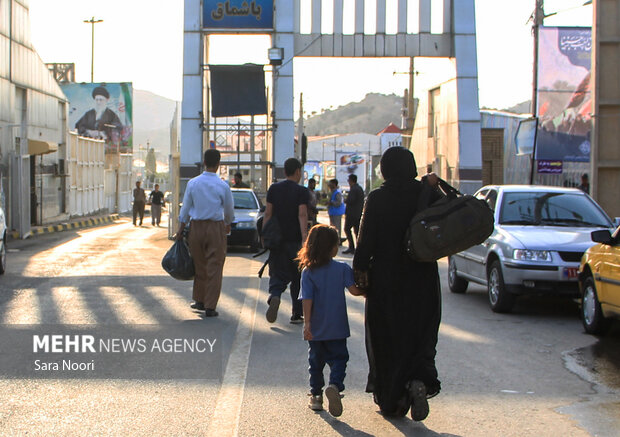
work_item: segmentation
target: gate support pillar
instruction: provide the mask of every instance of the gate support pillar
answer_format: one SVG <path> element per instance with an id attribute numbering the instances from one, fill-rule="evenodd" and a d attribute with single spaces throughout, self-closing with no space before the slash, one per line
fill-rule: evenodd
<path id="1" fill-rule="evenodd" d="M 273 120 L 274 127 L 273 144 L 273 158 L 276 168 L 273 176 L 278 179 L 284 178 L 283 168 L 285 160 L 291 157 L 300 158 L 300 153 L 295 149 L 294 142 L 295 133 L 294 108 L 293 60 L 294 54 L 294 13 L 295 3 L 288 0 L 276 0 L 275 29 L 272 39 L 272 46 L 283 49 L 283 55 L 282 64 L 274 68 L 273 81 L 273 109 L 275 113 Z"/>

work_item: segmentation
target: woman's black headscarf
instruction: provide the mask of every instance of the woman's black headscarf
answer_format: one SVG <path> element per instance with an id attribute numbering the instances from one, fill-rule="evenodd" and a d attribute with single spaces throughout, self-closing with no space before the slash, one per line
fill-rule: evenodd
<path id="1" fill-rule="evenodd" d="M 384 153 L 381 158 L 380 167 L 383 178 L 387 181 L 393 180 L 401 183 L 411 181 L 417 176 L 417 170 L 415 160 L 413 154 L 407 149 L 403 147 L 389 147 Z"/>

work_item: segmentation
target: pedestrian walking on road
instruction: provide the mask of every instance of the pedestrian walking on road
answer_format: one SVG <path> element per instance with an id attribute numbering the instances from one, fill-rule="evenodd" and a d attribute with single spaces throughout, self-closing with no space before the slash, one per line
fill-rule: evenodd
<path id="1" fill-rule="evenodd" d="M 159 189 L 159 184 L 155 184 L 154 189 L 149 196 L 149 202 L 151 206 L 151 210 L 152 226 L 160 226 L 161 219 L 161 215 L 162 207 L 165 207 L 164 194 Z"/>
<path id="2" fill-rule="evenodd" d="M 309 408 L 318 412 L 323 409 L 323 388 L 325 384 L 323 373 L 325 365 L 329 363 L 330 371 L 329 384 L 325 391 L 328 402 L 328 409 L 331 415 L 336 417 L 342 414 L 341 392 L 345 389 L 344 382 L 346 368 L 349 357 L 346 340 L 350 336 L 344 288 L 348 289 L 352 295 L 357 296 L 364 294 L 355 284 L 353 271 L 349 265 L 332 259 L 338 254 L 339 238 L 336 229 L 328 225 L 318 224 L 311 228 L 306 242 L 298 255 L 299 265 L 303 270 L 301 276 L 301 299 L 303 303 L 304 323 L 304 338 L 309 344 L 310 401 Z"/>
<path id="3" fill-rule="evenodd" d="M 318 208 L 317 210 L 318 200 L 317 194 L 315 190 L 316 186 L 316 179 L 312 178 L 308 180 L 308 191 L 309 195 L 308 210 L 308 214 L 309 228 L 317 224 Z"/>
<path id="4" fill-rule="evenodd" d="M 292 299 L 292 314 L 290 322 L 294 324 L 303 324 L 302 305 L 298 299 L 300 287 L 300 273 L 296 259 L 298 252 L 306 238 L 308 230 L 307 216 L 308 190 L 303 186 L 299 185 L 302 173 L 302 163 L 295 158 L 290 158 L 285 161 L 284 167 L 286 179 L 282 181 L 271 185 L 267 194 L 267 202 L 263 227 L 275 216 L 281 231 L 282 241 L 279 247 L 270 249 L 269 262 L 269 294 L 266 318 L 269 323 L 274 323 L 276 319 L 282 294 L 290 283 L 290 291 Z"/>
<path id="5" fill-rule="evenodd" d="M 578 187 L 579 189 L 588 194 L 590 193 L 590 187 L 588 175 L 587 173 L 583 173 L 581 177 L 581 183 Z"/>
<path id="6" fill-rule="evenodd" d="M 232 186 L 234 188 L 251 188 L 248 184 L 243 182 L 243 178 L 242 173 L 238 172 L 234 174 L 233 182 L 234 180 L 234 182 Z"/>
<path id="7" fill-rule="evenodd" d="M 200 175 L 191 179 L 188 183 L 185 192 L 179 218 L 179 227 L 175 237 L 178 241 L 182 239 L 184 228 L 190 223 L 189 238 L 189 247 L 195 267 L 195 276 L 193 284 L 193 297 L 194 303 L 190 306 L 197 310 L 204 310 L 206 317 L 218 316 L 216 308 L 221 292 L 223 270 L 226 257 L 227 237 L 234 219 L 234 210 L 232 194 L 230 188 L 226 182 L 221 180 L 217 174 L 220 162 L 220 152 L 215 149 L 208 149 L 204 154 L 204 163 L 206 170 Z"/>
<path id="8" fill-rule="evenodd" d="M 333 178 L 328 182 L 328 186 L 332 193 L 330 199 L 328 203 L 328 213 L 330 221 L 330 225 L 334 226 L 338 233 L 340 244 L 343 240 L 341 238 L 341 223 L 342 217 L 345 212 L 345 206 L 342 193 L 338 186 L 339 183 L 337 179 Z"/>
<path id="9" fill-rule="evenodd" d="M 359 226 L 362 214 L 364 203 L 364 191 L 357 182 L 357 175 L 353 174 L 349 174 L 348 181 L 350 189 L 345 201 L 346 206 L 345 213 L 345 223 L 344 228 L 346 237 L 348 241 L 348 248 L 342 253 L 347 254 L 355 254 L 355 244 L 352 232 L 354 230 L 356 238 L 359 236 Z"/>
<path id="10" fill-rule="evenodd" d="M 385 416 L 404 416 L 410 408 L 412 419 L 416 421 L 424 420 L 430 411 L 427 400 L 440 392 L 440 383 L 435 363 L 436 348 L 441 315 L 440 285 L 437 262 L 415 262 L 408 256 L 403 243 L 408 226 L 418 207 L 419 198 L 424 183 L 435 186 L 438 180 L 435 174 L 427 175 L 422 182 L 415 180 L 417 173 L 413 153 L 402 147 L 390 147 L 382 156 L 380 166 L 385 181 L 383 185 L 369 194 L 364 209 L 357 246 L 353 262 L 357 285 L 367 290 L 365 325 L 366 331 L 366 346 L 369 365 L 369 373 L 366 391 L 373 394 L 376 402 Z M 433 190 L 428 204 L 438 199 L 440 195 Z"/>
<path id="11" fill-rule="evenodd" d="M 145 190 L 141 188 L 141 182 L 137 180 L 136 187 L 133 191 L 133 210 L 132 208 L 133 216 L 133 225 L 136 226 L 137 219 L 139 216 L 139 226 L 142 226 L 144 215 L 146 200 Z"/>

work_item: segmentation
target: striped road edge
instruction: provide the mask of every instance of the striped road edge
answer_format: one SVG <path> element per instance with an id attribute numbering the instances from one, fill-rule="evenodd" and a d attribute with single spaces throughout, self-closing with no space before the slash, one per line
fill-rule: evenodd
<path id="1" fill-rule="evenodd" d="M 87 219 L 75 222 L 44 226 L 31 229 L 26 238 L 47 233 L 59 232 L 74 229 L 78 229 L 101 224 L 112 223 L 119 219 L 119 213 L 107 216 Z M 7 236 L 13 239 L 19 239 L 19 232 L 13 230 L 11 231 L 7 231 Z"/>

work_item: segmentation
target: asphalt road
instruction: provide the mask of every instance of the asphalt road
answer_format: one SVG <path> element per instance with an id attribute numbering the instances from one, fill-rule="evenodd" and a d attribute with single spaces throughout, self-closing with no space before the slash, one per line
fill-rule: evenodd
<path id="1" fill-rule="evenodd" d="M 307 347 L 302 338 L 302 326 L 288 324 L 290 298 L 284 295 L 277 322 L 271 325 L 265 321 L 267 280 L 255 276 L 262 263 L 242 248 L 229 250 L 218 318 L 205 319 L 189 307 L 192 283 L 173 280 L 160 267 L 160 259 L 171 244 L 165 228 L 135 227 L 127 220 L 113 225 L 81 231 L 52 234 L 10 244 L 7 273 L 0 278 L 0 324 L 194 324 L 198 330 L 219 332 L 224 358 L 221 380 L 166 380 L 4 379 L 0 385 L 0 435 L 71 435 L 184 436 L 203 435 L 226 436 L 332 436 L 618 436 L 620 432 L 620 329 L 617 323 L 611 333 L 601 340 L 583 333 L 574 301 L 534 298 L 520 300 L 513 314 L 499 315 L 489 311 L 484 288 L 474 286 L 466 295 L 454 295 L 447 290 L 445 260 L 440 261 L 443 289 L 443 316 L 438 349 L 437 362 L 443 386 L 442 393 L 430 401 L 431 415 L 421 424 L 408 419 L 386 420 L 378 413 L 371 396 L 363 392 L 367 367 L 363 343 L 363 299 L 349 296 L 348 303 L 352 336 L 349 341 L 350 360 L 347 373 L 343 415 L 336 420 L 324 412 L 316 414 L 307 408 Z"/>

